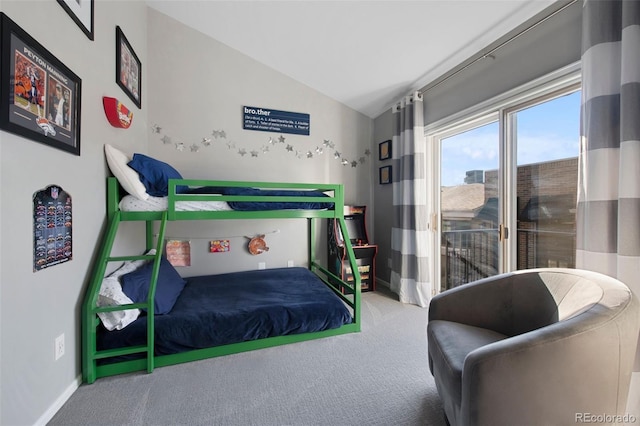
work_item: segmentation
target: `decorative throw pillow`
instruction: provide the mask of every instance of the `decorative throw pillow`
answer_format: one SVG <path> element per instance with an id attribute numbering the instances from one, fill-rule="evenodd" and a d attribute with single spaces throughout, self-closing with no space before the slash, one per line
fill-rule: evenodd
<path id="1" fill-rule="evenodd" d="M 143 154 L 135 153 L 132 160 L 127 165 L 137 172 L 141 181 L 146 189 L 146 193 L 152 196 L 161 197 L 168 195 L 168 179 L 183 179 L 178 171 L 168 164 L 147 156 Z M 179 185 L 176 189 L 177 193 L 184 193 L 188 187 Z"/>
<path id="2" fill-rule="evenodd" d="M 146 193 L 146 189 L 141 181 L 137 172 L 126 164 L 131 160 L 126 154 L 119 150 L 108 144 L 104 144 L 104 149 L 106 158 L 109 168 L 120 184 L 128 193 L 143 201 L 147 199 L 149 195 Z"/>
<path id="3" fill-rule="evenodd" d="M 156 289 L 154 304 L 155 314 L 165 314 L 170 312 L 183 289 L 186 282 L 163 255 L 161 260 Z M 153 266 L 153 261 L 147 263 L 141 268 L 133 272 L 124 275 L 120 278 L 123 291 L 130 299 L 136 303 L 141 303 L 147 300 L 150 284 Z"/>

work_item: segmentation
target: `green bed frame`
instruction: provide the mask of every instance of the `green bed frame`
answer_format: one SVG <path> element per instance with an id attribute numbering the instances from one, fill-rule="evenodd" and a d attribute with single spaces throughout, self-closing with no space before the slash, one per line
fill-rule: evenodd
<path id="1" fill-rule="evenodd" d="M 100 244 L 100 250 L 82 306 L 82 370 L 84 383 L 93 383 L 97 378 L 137 371 L 153 372 L 154 368 L 186 362 L 348 333 L 359 332 L 361 325 L 361 281 L 344 218 L 344 190 L 341 184 L 317 184 L 221 181 L 182 179 L 169 179 L 168 210 L 160 212 L 123 212 L 118 207 L 121 197 L 121 190 L 116 178 L 110 176 L 107 180 L 107 228 Z M 273 337 L 161 356 L 154 356 L 154 303 L 150 303 L 154 298 L 161 256 L 163 252 L 166 226 L 168 221 L 181 221 L 227 219 L 284 219 L 303 218 L 308 221 L 308 264 L 310 269 L 350 307 L 353 313 L 353 322 L 334 329 L 317 332 Z M 109 263 L 143 259 L 154 261 L 147 302 L 99 308 L 96 304 L 102 281 Z M 119 311 L 134 308 L 147 309 L 147 345 L 98 351 L 96 333 L 100 323 L 98 312 Z M 345 247 L 354 278 L 352 282 L 346 282 L 318 263 L 315 254 L 315 221 L 320 219 L 336 219 L 344 235 Z M 334 203 L 334 210 L 279 210 L 257 211 L 176 211 L 176 203 L 187 200 L 192 201 L 310 202 Z M 266 189 L 317 190 L 326 193 L 330 197 L 254 196 L 187 195 L 175 193 L 178 185 L 197 187 L 211 186 L 220 187 L 248 187 Z M 111 256 L 111 252 L 120 224 L 129 221 L 137 221 L 146 223 L 146 250 L 156 248 L 156 255 Z M 131 354 L 145 354 L 144 358 L 101 365 L 97 365 L 97 360 Z"/>

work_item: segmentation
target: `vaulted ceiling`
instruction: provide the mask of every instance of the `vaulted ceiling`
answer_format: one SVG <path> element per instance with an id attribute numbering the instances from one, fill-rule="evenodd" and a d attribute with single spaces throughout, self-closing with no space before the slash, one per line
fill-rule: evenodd
<path id="1" fill-rule="evenodd" d="M 247 1 L 146 0 L 149 6 L 338 101 L 374 119 L 401 97 L 429 83 L 552 4 L 555 0 L 387 0 L 369 1 L 365 0 L 335 1 L 329 0 Z"/>

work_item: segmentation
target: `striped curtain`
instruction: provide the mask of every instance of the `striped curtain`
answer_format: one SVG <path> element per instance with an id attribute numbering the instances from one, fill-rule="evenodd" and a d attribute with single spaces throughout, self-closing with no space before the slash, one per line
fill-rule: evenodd
<path id="1" fill-rule="evenodd" d="M 585 0 L 583 15 L 582 71 L 583 75 L 581 143 L 579 169 L 577 227 L 577 267 L 598 271 L 617 278 L 628 285 L 636 296 L 640 298 L 640 1 L 597 1 Z M 636 357 L 636 372 L 640 366 L 640 349 Z"/>
<path id="2" fill-rule="evenodd" d="M 391 249 L 392 253 L 391 290 L 398 294 L 401 302 L 427 307 L 432 294 L 432 286 L 429 276 L 429 258 L 427 198 L 426 171 L 426 141 L 424 135 L 423 99 L 421 94 L 416 93 L 400 101 L 392 110 L 393 114 L 394 132 L 392 142 L 393 166 L 393 219 Z"/>

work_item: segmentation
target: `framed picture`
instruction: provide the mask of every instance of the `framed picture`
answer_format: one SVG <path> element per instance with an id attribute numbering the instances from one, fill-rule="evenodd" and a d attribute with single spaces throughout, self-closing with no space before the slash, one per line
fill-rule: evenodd
<path id="1" fill-rule="evenodd" d="M 379 169 L 379 183 L 382 184 L 388 184 L 392 183 L 392 166 L 384 166 Z"/>
<path id="2" fill-rule="evenodd" d="M 141 109 L 141 63 L 120 27 L 116 26 L 116 82 L 136 105 Z"/>
<path id="3" fill-rule="evenodd" d="M 57 0 L 58 2 L 75 22 L 90 40 L 94 40 L 94 0 Z"/>
<path id="4" fill-rule="evenodd" d="M 379 146 L 379 160 L 386 160 L 391 158 L 392 154 L 391 149 L 392 151 L 392 142 L 391 140 L 387 140 L 385 141 L 380 143 Z"/>
<path id="5" fill-rule="evenodd" d="M 80 135 L 81 79 L 46 49 L 3 13 L 0 17 L 2 41 L 0 76 L 0 128 L 7 131 L 80 156 Z"/>

